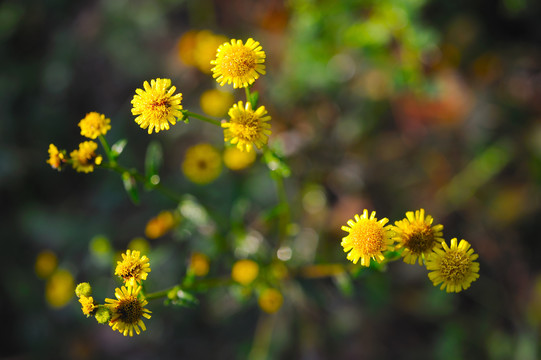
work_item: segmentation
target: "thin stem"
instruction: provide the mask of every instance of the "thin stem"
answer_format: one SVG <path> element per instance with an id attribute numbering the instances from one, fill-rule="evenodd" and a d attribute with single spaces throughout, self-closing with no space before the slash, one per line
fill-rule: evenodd
<path id="1" fill-rule="evenodd" d="M 112 153 L 111 149 L 106 140 L 102 134 L 101 133 L 98 137 L 103 148 L 110 163 L 116 164 L 116 162 L 112 154 Z"/>
<path id="2" fill-rule="evenodd" d="M 195 113 L 191 112 L 186 110 L 187 111 L 183 111 L 184 116 L 187 117 L 191 117 L 210 123 L 217 126 L 221 127 L 221 122 L 217 120 L 209 118 L 205 116 Z"/>

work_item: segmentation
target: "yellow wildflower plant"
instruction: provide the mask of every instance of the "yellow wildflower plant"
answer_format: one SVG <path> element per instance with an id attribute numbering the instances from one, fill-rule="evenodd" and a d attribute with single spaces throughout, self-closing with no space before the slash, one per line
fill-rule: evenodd
<path id="1" fill-rule="evenodd" d="M 222 87 L 225 83 L 233 84 L 234 88 L 238 88 L 247 87 L 252 84 L 259 78 L 260 74 L 265 74 L 265 61 L 266 55 L 259 42 L 249 38 L 244 45 L 242 40 L 233 39 L 219 46 L 216 53 L 216 60 L 211 60 L 213 76 Z"/>
<path id="2" fill-rule="evenodd" d="M 254 111 L 250 102 L 247 102 L 244 106 L 242 101 L 232 106 L 228 113 L 230 120 L 229 122 L 222 122 L 221 126 L 224 128 L 224 141 L 230 141 L 231 144 L 236 145 L 239 150 L 250 152 L 253 146 L 261 149 L 268 141 L 268 136 L 272 133 L 270 129 L 271 125 L 266 122 L 271 120 L 271 117 L 267 115 L 267 112 L 264 106 L 260 106 L 257 110 Z"/>
<path id="3" fill-rule="evenodd" d="M 104 116 L 106 115 L 95 112 L 91 112 L 86 114 L 86 115 L 78 124 L 81 130 L 81 135 L 91 139 L 95 139 L 101 135 L 105 135 L 111 128 L 110 119 Z"/>
<path id="4" fill-rule="evenodd" d="M 57 170 L 60 171 L 64 162 L 66 161 L 65 157 L 66 155 L 64 150 L 59 151 L 57 147 L 53 144 L 50 144 L 49 147 L 48 151 L 49 155 L 49 159 L 46 161 L 52 168 Z"/>
<path id="5" fill-rule="evenodd" d="M 170 211 L 164 210 L 159 213 L 158 215 L 150 219 L 147 223 L 145 229 L 145 236 L 150 239 L 155 239 L 160 237 L 164 235 L 173 229 L 177 225 L 180 220 L 177 214 Z"/>
<path id="6" fill-rule="evenodd" d="M 462 240 L 457 244 L 457 238 L 452 238 L 450 247 L 444 242 L 441 243 L 442 249 L 434 249 L 433 253 L 429 256 L 427 261 L 426 266 L 429 271 L 428 276 L 435 286 L 442 284 L 440 289 L 449 292 L 455 292 L 457 293 L 470 287 L 472 282 L 476 281 L 479 277 L 478 273 L 480 268 L 479 263 L 474 261 L 478 258 L 470 244 L 466 240 Z"/>
<path id="7" fill-rule="evenodd" d="M 80 304 L 81 302 L 82 312 L 88 317 L 94 313 L 98 306 L 95 303 L 93 297 L 89 296 L 81 296 L 79 299 Z"/>
<path id="8" fill-rule="evenodd" d="M 233 280 L 245 286 L 251 284 L 257 277 L 259 273 L 259 265 L 254 261 L 247 259 L 243 259 L 235 262 L 232 268 L 231 276 Z"/>
<path id="9" fill-rule="evenodd" d="M 70 153 L 73 168 L 78 172 L 88 173 L 93 171 L 95 165 L 100 165 L 103 159 L 101 155 L 97 155 L 95 152 L 98 146 L 96 142 L 90 141 L 86 141 L 79 144 L 78 150 L 75 150 Z"/>
<path id="10" fill-rule="evenodd" d="M 406 212 L 406 218 L 395 222 L 395 226 L 391 226 L 396 235 L 392 238 L 397 242 L 395 249 L 404 248 L 402 255 L 404 262 L 410 264 L 414 264 L 418 261 L 421 266 L 431 252 L 435 248 L 441 248 L 442 236 L 443 225 L 440 224 L 432 226 L 433 220 L 432 216 L 428 215 L 425 218 L 425 209 L 419 209 L 414 212 L 410 211 Z"/>
<path id="11" fill-rule="evenodd" d="M 224 150 L 223 157 L 224 163 L 226 167 L 232 170 L 237 171 L 244 169 L 248 167 L 253 164 L 256 158 L 256 152 L 251 151 L 249 152 L 242 151 L 235 147 L 228 147 Z"/>
<path id="12" fill-rule="evenodd" d="M 371 212 L 369 217 L 368 210 L 364 209 L 362 216 L 356 214 L 353 220 L 348 220 L 346 224 L 350 226 L 342 226 L 342 230 L 346 231 L 350 234 L 343 238 L 341 244 L 343 248 L 344 252 L 349 252 L 346 258 L 356 264 L 361 258 L 361 265 L 368 267 L 371 259 L 379 263 L 384 259 L 383 251 L 393 250 L 393 237 L 394 233 L 390 230 L 390 225 L 384 225 L 388 222 L 388 218 L 384 218 L 377 220 L 375 211 Z"/>
<path id="13" fill-rule="evenodd" d="M 261 309 L 267 313 L 271 314 L 277 312 L 281 307 L 283 303 L 283 296 L 281 292 L 275 289 L 271 288 L 267 288 L 261 292 L 258 299 L 258 303 Z"/>
<path id="14" fill-rule="evenodd" d="M 204 91 L 200 98 L 200 106 L 203 112 L 211 116 L 218 117 L 222 117 L 226 115 L 228 111 L 234 103 L 234 95 L 231 93 L 226 91 L 222 91 L 218 89 L 211 89 Z"/>
<path id="15" fill-rule="evenodd" d="M 222 166 L 221 155 L 213 146 L 207 143 L 201 143 L 187 149 L 182 165 L 182 171 L 187 178 L 194 183 L 204 185 L 213 181 L 221 174 Z"/>
<path id="16" fill-rule="evenodd" d="M 145 331 L 146 329 L 142 319 L 143 318 L 151 319 L 151 311 L 145 308 L 148 303 L 148 301 L 142 297 L 140 298 L 141 285 L 136 287 L 129 285 L 120 287 L 115 289 L 115 299 L 106 298 L 105 301 L 111 311 L 112 315 L 109 324 L 113 330 L 117 330 L 125 336 L 133 336 L 134 329 L 137 335 L 141 334 L 141 330 Z"/>
<path id="17" fill-rule="evenodd" d="M 132 250 L 128 249 L 125 253 L 122 254 L 122 261 L 117 261 L 117 265 L 114 274 L 119 276 L 123 278 L 124 282 L 128 285 L 134 286 L 142 281 L 147 279 L 148 273 L 151 271 L 148 257 L 144 255 L 141 256 L 140 252 L 136 250 Z"/>
<path id="18" fill-rule="evenodd" d="M 146 81 L 143 84 L 143 89 L 138 88 L 131 102 L 133 106 L 131 111 L 133 115 L 136 115 L 135 121 L 143 129 L 148 129 L 148 134 L 162 130 L 169 130 L 170 124 L 175 125 L 178 118 L 182 118 L 182 104 L 181 106 L 182 97 L 181 93 L 175 94 L 176 87 L 171 85 L 171 80 L 158 78 L 150 82 Z"/>

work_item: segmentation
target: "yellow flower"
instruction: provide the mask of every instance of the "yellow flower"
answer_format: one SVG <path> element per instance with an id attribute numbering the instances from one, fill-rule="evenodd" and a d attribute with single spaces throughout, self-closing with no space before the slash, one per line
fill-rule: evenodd
<path id="1" fill-rule="evenodd" d="M 58 149 L 54 144 L 50 144 L 49 147 L 48 151 L 49 155 L 49 159 L 46 161 L 52 168 L 57 170 L 60 171 L 63 163 L 65 162 L 65 152 L 64 150 L 60 151 Z"/>
<path id="2" fill-rule="evenodd" d="M 220 175 L 222 167 L 220 153 L 211 145 L 206 143 L 203 143 L 190 147 L 186 152 L 184 160 L 182 164 L 182 170 L 185 176 L 191 181 L 198 184 L 207 184 L 215 180 Z"/>
<path id="3" fill-rule="evenodd" d="M 133 336 L 134 329 L 139 336 L 140 332 L 139 326 L 144 332 L 146 329 L 145 325 L 142 320 L 142 316 L 150 320 L 150 311 L 144 307 L 149 303 L 143 298 L 139 299 L 139 295 L 141 288 L 141 286 L 134 287 L 130 285 L 126 287 L 116 288 L 115 293 L 116 300 L 107 298 L 105 301 L 108 305 L 112 313 L 112 317 L 109 324 L 113 330 L 117 330 L 125 336 L 129 335 Z"/>
<path id="4" fill-rule="evenodd" d="M 254 261 L 245 259 L 235 262 L 233 266 L 231 275 L 233 280 L 243 285 L 248 285 L 254 281 L 257 277 L 259 272 L 259 268 L 258 264 Z"/>
<path id="5" fill-rule="evenodd" d="M 82 312 L 88 317 L 94 312 L 97 307 L 97 306 L 94 302 L 94 301 L 93 297 L 89 296 L 82 296 L 78 299 L 81 304 L 82 308 Z"/>
<path id="6" fill-rule="evenodd" d="M 117 261 L 117 265 L 114 274 L 122 277 L 127 285 L 134 286 L 147 278 L 149 272 L 151 271 L 149 263 L 149 259 L 144 254 L 141 258 L 139 251 L 133 250 L 128 249 L 125 254 L 122 254 L 122 261 Z"/>
<path id="7" fill-rule="evenodd" d="M 52 306 L 56 308 L 60 308 L 68 304 L 74 294 L 75 285 L 73 276 L 69 271 L 65 270 L 57 270 L 48 280 L 46 284 L 45 291 L 46 299 L 48 303 Z"/>
<path id="8" fill-rule="evenodd" d="M 94 165 L 99 165 L 102 161 L 102 156 L 96 154 L 95 151 L 97 148 L 97 143 L 90 141 L 86 141 L 79 144 L 79 149 L 75 150 L 70 153 L 73 168 L 78 172 L 83 172 L 88 173 L 94 171 Z"/>
<path id="9" fill-rule="evenodd" d="M 211 61 L 211 65 L 216 65 L 212 68 L 213 76 L 222 87 L 225 83 L 229 84 L 233 83 L 234 88 L 249 87 L 261 74 L 265 75 L 265 66 L 264 64 L 266 56 L 259 43 L 251 38 L 249 38 L 244 45 L 242 40 L 233 39 L 229 42 L 226 42 L 218 47 L 216 55 L 216 59 Z"/>
<path id="10" fill-rule="evenodd" d="M 176 226 L 179 221 L 178 216 L 170 211 L 161 211 L 158 215 L 150 219 L 147 224 L 145 230 L 145 234 L 147 238 L 151 239 L 155 239 L 164 235 Z"/>
<path id="11" fill-rule="evenodd" d="M 191 256 L 189 264 L 189 271 L 195 275 L 201 277 L 207 275 L 209 271 L 209 259 L 204 253 L 194 252 Z"/>
<path id="12" fill-rule="evenodd" d="M 159 79 L 151 80 L 150 84 L 146 80 L 143 85 L 144 89 L 136 89 L 136 93 L 131 102 L 133 105 L 132 114 L 137 116 L 134 121 L 144 129 L 148 128 L 148 134 L 151 134 L 153 130 L 157 133 L 161 130 L 169 130 L 169 123 L 175 125 L 177 118 L 183 117 L 181 111 L 182 107 L 181 103 L 182 97 L 181 93 L 173 95 L 177 87 L 171 85 L 171 79 Z"/>
<path id="13" fill-rule="evenodd" d="M 35 271 L 37 276 L 43 279 L 47 278 L 53 273 L 57 266 L 58 262 L 57 258 L 54 252 L 46 250 L 39 253 L 36 259 L 35 264 Z"/>
<path id="14" fill-rule="evenodd" d="M 198 31 L 194 30 L 189 30 L 184 33 L 178 40 L 177 45 L 178 55 L 183 62 L 188 65 L 192 66 L 196 66 L 195 56 L 195 50 L 197 42 L 197 35 Z"/>
<path id="15" fill-rule="evenodd" d="M 463 240 L 457 245 L 457 237 L 451 240 L 451 247 L 449 248 L 445 242 L 442 242 L 443 249 L 434 249 L 434 252 L 428 257 L 426 265 L 427 269 L 432 271 L 427 275 L 435 286 L 442 283 L 440 290 L 446 289 L 447 292 L 459 292 L 470 287 L 471 283 L 479 277 L 479 263 L 474 261 L 478 258 L 471 246 L 467 241 Z"/>
<path id="16" fill-rule="evenodd" d="M 260 295 L 258 301 L 259 307 L 264 311 L 268 313 L 274 313 L 280 309 L 283 303 L 283 297 L 281 293 L 277 290 L 272 288 L 266 288 Z"/>
<path id="17" fill-rule="evenodd" d="M 215 89 L 211 89 L 206 91 L 201 95 L 200 100 L 200 106 L 204 113 L 211 116 L 217 117 L 221 117 L 225 116 L 230 108 L 234 102 L 234 97 L 232 93 Z"/>
<path id="18" fill-rule="evenodd" d="M 364 209 L 362 217 L 356 214 L 354 220 L 348 220 L 347 226 L 342 226 L 342 230 L 349 232 L 349 235 L 343 238 L 341 244 L 345 252 L 349 252 L 346 258 L 356 264 L 361 258 L 361 265 L 369 267 L 371 258 L 379 263 L 384 259 L 383 251 L 393 250 L 393 233 L 390 229 L 389 225 L 385 226 L 389 219 L 385 218 L 378 221 L 374 210 L 368 217 L 368 210 Z"/>
<path id="19" fill-rule="evenodd" d="M 195 47 L 193 56 L 195 64 L 199 69 L 202 72 L 207 74 L 211 73 L 212 66 L 211 61 L 215 58 L 217 49 L 220 45 L 227 41 L 226 37 L 222 35 L 217 35 L 208 30 L 202 30 L 197 33 Z"/>
<path id="20" fill-rule="evenodd" d="M 249 152 L 252 148 L 252 143 L 259 149 L 268 142 L 268 137 L 271 133 L 271 125 L 267 123 L 272 117 L 265 115 L 268 113 L 263 105 L 254 112 L 249 101 L 245 106 L 241 100 L 229 110 L 230 122 L 222 122 L 221 126 L 224 128 L 224 140 L 236 145 L 239 150 Z"/>
<path id="21" fill-rule="evenodd" d="M 423 260 L 426 260 L 434 248 L 441 248 L 442 236 L 443 225 L 438 224 L 432 227 L 433 219 L 430 215 L 425 216 L 425 212 L 423 208 L 414 212 L 410 211 L 406 213 L 406 218 L 396 222 L 392 228 L 395 233 L 393 240 L 397 241 L 396 249 L 404 248 L 402 254 L 404 262 L 411 264 L 415 264 L 418 258 L 419 265 L 423 265 Z"/>
<path id="22" fill-rule="evenodd" d="M 81 135 L 87 137 L 91 139 L 96 139 L 100 135 L 106 135 L 107 131 L 111 129 L 110 123 L 110 119 L 105 117 L 105 115 L 95 112 L 91 112 L 86 114 L 85 118 L 82 119 L 78 124 L 81 129 Z"/>
<path id="23" fill-rule="evenodd" d="M 224 150 L 223 157 L 224 163 L 229 169 L 237 171 L 248 167 L 255 161 L 256 157 L 256 153 L 251 151 L 249 152 L 242 151 L 235 147 L 228 147 Z"/>

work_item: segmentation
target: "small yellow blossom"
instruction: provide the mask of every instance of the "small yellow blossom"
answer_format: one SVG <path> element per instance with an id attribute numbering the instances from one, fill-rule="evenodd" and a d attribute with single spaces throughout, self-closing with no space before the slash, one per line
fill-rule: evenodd
<path id="1" fill-rule="evenodd" d="M 66 306 L 72 298 L 74 294 L 75 285 L 73 275 L 67 270 L 62 269 L 54 272 L 51 276 L 47 281 L 45 289 L 45 294 L 47 302 L 53 307 L 59 308 Z"/>
<path id="2" fill-rule="evenodd" d="M 57 147 L 53 144 L 50 144 L 49 147 L 48 151 L 49 155 L 49 159 L 46 161 L 52 168 L 57 170 L 60 171 L 63 164 L 66 160 L 65 159 L 65 150 L 63 150 L 59 151 Z"/>
<path id="3" fill-rule="evenodd" d="M 126 284 L 134 286 L 147 278 L 149 272 L 151 271 L 148 257 L 144 255 L 140 257 L 140 252 L 135 250 L 128 249 L 125 254 L 122 254 L 122 261 L 117 261 L 117 265 L 115 271 L 115 275 L 122 277 Z"/>
<path id="4" fill-rule="evenodd" d="M 345 252 L 349 252 L 346 258 L 356 264 L 361 258 L 361 265 L 369 267 L 371 258 L 379 263 L 384 259 L 383 252 L 387 250 L 393 250 L 393 233 L 390 229 L 389 225 L 385 226 L 389 219 L 385 218 L 377 221 L 375 210 L 368 216 L 368 210 L 364 209 L 362 217 L 356 214 L 353 220 L 348 220 L 347 226 L 342 226 L 342 230 L 349 232 L 347 236 L 343 238 L 341 244 Z"/>
<path id="5" fill-rule="evenodd" d="M 40 252 L 36 258 L 35 265 L 35 271 L 37 276 L 43 279 L 47 278 L 53 273 L 57 266 L 58 262 L 57 257 L 55 253 L 49 250 L 45 250 Z"/>
<path id="6" fill-rule="evenodd" d="M 141 286 L 134 287 L 130 285 L 126 287 L 116 288 L 115 293 L 116 299 L 105 299 L 112 313 L 112 316 L 109 324 L 113 330 L 117 330 L 125 336 L 133 336 L 134 329 L 137 335 L 139 335 L 141 331 L 139 327 L 145 332 L 146 327 L 142 320 L 142 317 L 149 319 L 151 311 L 144 307 L 149 303 L 146 299 L 138 297 L 141 290 Z"/>
<path id="7" fill-rule="evenodd" d="M 211 89 L 204 91 L 200 98 L 200 106 L 203 112 L 210 116 L 217 117 L 222 117 L 226 115 L 228 111 L 234 103 L 234 95 L 229 92 L 216 89 Z"/>
<path id="8" fill-rule="evenodd" d="M 144 89 L 136 89 L 136 93 L 131 102 L 133 106 L 132 111 L 132 115 L 137 115 L 134 121 L 144 129 L 148 129 L 148 134 L 152 134 L 153 130 L 157 133 L 161 130 L 169 130 L 170 125 L 175 125 L 178 118 L 182 117 L 181 108 L 182 93 L 174 94 L 176 87 L 171 85 L 171 79 L 159 79 L 151 80 L 150 84 L 146 80 L 143 85 Z"/>
<path id="9" fill-rule="evenodd" d="M 150 219 L 146 225 L 145 232 L 146 237 L 150 239 L 155 239 L 164 235 L 171 230 L 177 225 L 180 220 L 178 214 L 170 211 L 166 210 L 162 211 L 156 216 Z"/>
<path id="10" fill-rule="evenodd" d="M 236 261 L 233 266 L 231 275 L 233 280 L 245 286 L 250 284 L 257 278 L 259 271 L 259 265 L 254 261 L 247 259 Z"/>
<path id="11" fill-rule="evenodd" d="M 107 131 L 111 129 L 110 123 L 110 119 L 105 117 L 105 115 L 95 112 L 91 112 L 86 114 L 85 118 L 82 119 L 78 124 L 81 130 L 81 135 L 91 139 L 96 139 L 100 135 L 106 135 Z"/>
<path id="12" fill-rule="evenodd" d="M 220 175 L 222 167 L 221 157 L 218 151 L 211 145 L 207 143 L 201 143 L 187 149 L 184 160 L 182 164 L 182 170 L 185 176 L 191 181 L 197 184 L 207 184 L 215 180 Z"/>
<path id="13" fill-rule="evenodd" d="M 97 148 L 97 143 L 92 141 L 86 141 L 79 144 L 79 149 L 75 150 L 70 153 L 73 168 L 78 172 L 88 173 L 94 171 L 94 165 L 99 165 L 102 161 L 102 156 L 95 153 L 95 151 Z"/>
<path id="14" fill-rule="evenodd" d="M 224 163 L 230 170 L 238 171 L 246 168 L 253 164 L 256 158 L 256 152 L 251 151 L 249 152 L 242 151 L 235 147 L 228 147 L 224 150 L 223 157 Z"/>
<path id="15" fill-rule="evenodd" d="M 268 141 L 268 136 L 272 133 L 270 129 L 271 125 L 266 122 L 272 119 L 268 115 L 264 106 L 260 107 L 254 112 L 249 101 L 244 106 L 241 100 L 229 110 L 228 114 L 230 118 L 230 122 L 222 122 L 221 126 L 224 128 L 224 141 L 230 141 L 232 145 L 236 143 L 238 150 L 250 152 L 254 144 L 260 150 Z"/>
<path id="16" fill-rule="evenodd" d="M 459 292 L 470 287 L 471 283 L 479 278 L 479 263 L 474 261 L 478 258 L 471 246 L 467 241 L 463 240 L 457 245 L 457 238 L 452 238 L 450 247 L 444 242 L 441 243 L 443 249 L 435 248 L 433 253 L 429 256 L 427 261 L 426 266 L 429 271 L 428 276 L 435 286 L 442 283 L 440 290 L 446 289 L 447 292 Z"/>
<path id="17" fill-rule="evenodd" d="M 195 252 L 190 256 L 189 267 L 189 271 L 195 275 L 201 277 L 207 275 L 210 267 L 209 262 L 209 258 L 204 253 Z"/>
<path id="18" fill-rule="evenodd" d="M 267 288 L 261 293 L 258 299 L 258 304 L 262 310 L 268 313 L 274 313 L 278 311 L 281 307 L 283 303 L 283 297 L 280 291 L 272 288 Z"/>
<path id="19" fill-rule="evenodd" d="M 81 304 L 82 308 L 82 312 L 88 317 L 93 314 L 93 313 L 97 307 L 97 306 L 94 301 L 94 299 L 90 296 L 82 296 L 78 299 Z"/>
<path id="20" fill-rule="evenodd" d="M 433 220 L 432 216 L 428 215 L 425 218 L 425 212 L 423 208 L 414 212 L 410 211 L 406 213 L 406 218 L 396 222 L 392 228 L 395 233 L 393 240 L 397 241 L 396 249 L 404 248 L 402 254 L 404 262 L 411 264 L 415 264 L 417 260 L 420 266 L 434 248 L 441 248 L 442 236 L 443 225 L 440 224 L 432 226 Z"/>
<path id="21" fill-rule="evenodd" d="M 249 38 L 244 45 L 242 40 L 233 39 L 229 42 L 226 42 L 218 47 L 216 55 L 216 59 L 211 61 L 211 65 L 216 65 L 212 68 L 213 76 L 222 87 L 225 83 L 232 84 L 236 88 L 247 87 L 253 83 L 261 74 L 265 75 L 265 66 L 264 64 L 266 56 L 259 42 Z"/>

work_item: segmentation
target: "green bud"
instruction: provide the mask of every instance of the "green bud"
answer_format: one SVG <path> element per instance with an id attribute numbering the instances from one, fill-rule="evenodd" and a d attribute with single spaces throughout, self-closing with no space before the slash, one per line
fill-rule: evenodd
<path id="1" fill-rule="evenodd" d="M 104 324 L 110 321 L 112 315 L 110 310 L 109 307 L 105 306 L 100 306 L 97 310 L 95 314 L 95 317 L 98 323 L 103 324 Z"/>
<path id="2" fill-rule="evenodd" d="M 80 297 L 84 296 L 88 297 L 91 296 L 92 290 L 92 289 L 89 283 L 88 282 L 84 282 L 79 284 L 78 284 L 75 290 L 76 295 L 80 298 Z"/>

